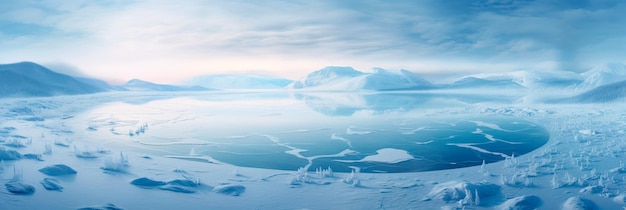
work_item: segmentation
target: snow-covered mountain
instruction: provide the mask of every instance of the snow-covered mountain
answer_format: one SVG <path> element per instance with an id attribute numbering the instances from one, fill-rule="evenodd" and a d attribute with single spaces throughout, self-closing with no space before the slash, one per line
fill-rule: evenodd
<path id="1" fill-rule="evenodd" d="M 614 101 L 625 98 L 626 96 L 626 78 L 621 78 L 625 80 L 618 82 L 599 86 L 566 100 L 564 101 L 577 102 L 589 102 L 593 103 Z"/>
<path id="2" fill-rule="evenodd" d="M 292 80 L 276 77 L 257 75 L 248 75 L 226 74 L 222 74 L 218 75 L 207 75 L 195 77 L 185 81 L 180 84 L 188 85 L 201 86 L 209 88 L 224 89 L 278 89 L 283 88 L 290 84 Z"/>
<path id="3" fill-rule="evenodd" d="M 18 63 L 0 65 L 0 97 L 18 97 L 41 96 L 67 95 L 74 94 L 86 94 L 106 91 L 106 89 L 77 79 L 67 75 L 58 73 L 32 62 L 22 62 Z"/>
<path id="4" fill-rule="evenodd" d="M 578 87 L 579 89 L 584 90 L 589 90 L 600 86 L 609 84 L 621 81 L 626 79 L 626 65 L 622 63 L 610 63 L 598 66 L 593 68 L 588 71 L 581 74 L 585 79 Z"/>
<path id="5" fill-rule="evenodd" d="M 207 88 L 199 86 L 178 86 L 162 84 L 158 84 L 145 81 L 137 79 L 132 79 L 125 84 L 119 87 L 132 91 L 201 91 L 212 90 Z"/>
<path id="6" fill-rule="evenodd" d="M 294 82 L 287 87 L 294 89 L 330 90 L 337 91 L 372 90 L 384 90 L 405 89 L 430 87 L 431 84 L 413 73 L 406 70 L 394 71 L 385 70 L 380 68 L 374 68 L 371 73 L 363 72 L 358 71 L 350 67 L 341 67 L 331 66 L 311 73 L 304 78 Z"/>
<path id="7" fill-rule="evenodd" d="M 465 76 L 453 83 L 453 85 L 459 85 L 463 87 L 471 87 L 500 86 L 514 87 L 517 85 L 527 88 L 556 87 L 572 87 L 579 84 L 583 81 L 583 77 L 581 75 L 567 71 L 512 71 L 510 72 L 486 73 Z"/>

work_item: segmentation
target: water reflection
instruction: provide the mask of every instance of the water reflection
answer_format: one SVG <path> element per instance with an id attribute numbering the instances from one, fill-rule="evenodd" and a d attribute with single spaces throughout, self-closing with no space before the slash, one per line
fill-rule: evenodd
<path id="1" fill-rule="evenodd" d="M 290 170 L 295 170 L 301 167 L 311 170 L 330 167 L 335 171 L 346 172 L 357 170 L 364 172 L 408 172 L 436 170 L 464 167 L 498 161 L 510 156 L 525 154 L 545 144 L 549 137 L 544 129 L 530 122 L 512 118 L 499 118 L 480 116 L 463 116 L 462 120 L 455 116 L 440 116 L 424 118 L 423 109 L 441 109 L 452 108 L 478 102 L 509 103 L 515 99 L 504 97 L 475 97 L 470 95 L 397 93 L 393 94 L 371 93 L 362 94 L 306 93 L 221 93 L 160 96 L 134 96 L 133 103 L 113 102 L 91 110 L 73 118 L 77 135 L 98 142 L 106 142 L 111 146 L 153 154 L 195 160 L 215 161 L 238 166 Z"/>

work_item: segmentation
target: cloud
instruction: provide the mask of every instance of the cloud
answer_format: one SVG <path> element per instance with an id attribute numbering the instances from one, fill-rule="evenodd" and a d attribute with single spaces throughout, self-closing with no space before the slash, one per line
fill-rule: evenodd
<path id="1" fill-rule="evenodd" d="M 626 45 L 626 28 L 622 27 L 626 5 L 620 1 L 508 1 L 504 0 L 462 1 L 327 1 L 281 0 L 259 1 L 215 1 L 192 0 L 175 2 L 162 0 L 107 1 L 15 1 L 0 0 L 4 7 L 0 9 L 0 52 L 7 55 L 0 61 L 9 62 L 24 60 L 71 63 L 95 76 L 123 79 L 138 77 L 157 80 L 180 79 L 196 74 L 255 71 L 296 78 L 327 65 L 350 65 L 362 69 L 377 66 L 388 68 L 403 68 L 427 74 L 454 74 L 527 69 L 580 71 L 603 62 L 625 60 L 621 51 Z"/>

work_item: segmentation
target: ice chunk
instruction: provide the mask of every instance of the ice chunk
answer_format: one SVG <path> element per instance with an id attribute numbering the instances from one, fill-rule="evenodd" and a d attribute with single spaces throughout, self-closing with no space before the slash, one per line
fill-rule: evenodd
<path id="1" fill-rule="evenodd" d="M 31 185 L 30 185 L 16 181 L 11 181 L 13 182 L 6 183 L 5 186 L 7 190 L 8 191 L 14 194 L 28 195 L 33 194 L 34 194 L 35 190 L 35 188 Z"/>
<path id="2" fill-rule="evenodd" d="M 409 160 L 414 159 L 414 157 L 407 152 L 408 151 L 398 149 L 390 148 L 385 148 L 383 149 L 377 150 L 377 154 L 364 157 L 361 161 L 366 162 L 373 162 L 388 163 L 393 164 L 398 163 Z"/>
<path id="3" fill-rule="evenodd" d="M 245 187 L 241 185 L 219 185 L 221 186 L 216 186 L 213 190 L 213 192 L 234 196 L 238 196 L 245 192 Z"/>
<path id="4" fill-rule="evenodd" d="M 52 176 L 59 176 L 75 174 L 77 173 L 75 170 L 68 166 L 63 164 L 58 164 L 56 165 L 48 166 L 41 169 L 39 169 L 39 171 L 47 175 Z"/>

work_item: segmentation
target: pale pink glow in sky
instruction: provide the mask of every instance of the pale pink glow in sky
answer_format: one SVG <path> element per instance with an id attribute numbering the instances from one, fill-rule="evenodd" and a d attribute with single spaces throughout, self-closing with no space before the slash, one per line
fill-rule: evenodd
<path id="1" fill-rule="evenodd" d="M 326 66 L 351 66 L 358 70 L 367 71 L 374 67 L 390 69 L 407 69 L 427 78 L 442 78 L 466 74 L 522 70 L 567 70 L 579 72 L 606 62 L 624 62 L 623 50 L 626 46 L 626 30 L 620 18 L 626 10 L 626 3 L 617 2 L 591 3 L 584 5 L 561 3 L 556 6 L 549 2 L 535 1 L 528 2 L 414 1 L 400 1 L 392 3 L 381 1 L 252 1 L 187 0 L 183 1 L 152 0 L 120 1 L 36 1 L 24 0 L 2 5 L 0 12 L 0 63 L 31 61 L 43 64 L 56 63 L 55 67 L 70 66 L 87 75 L 118 83 L 137 78 L 162 83 L 174 83 L 193 76 L 211 74 L 259 74 L 298 79 Z M 67 69 L 52 69 L 63 72 L 71 72 Z"/>

